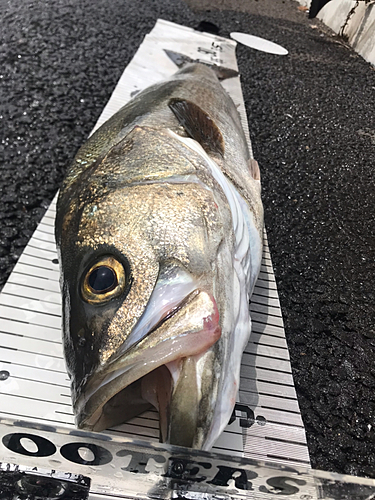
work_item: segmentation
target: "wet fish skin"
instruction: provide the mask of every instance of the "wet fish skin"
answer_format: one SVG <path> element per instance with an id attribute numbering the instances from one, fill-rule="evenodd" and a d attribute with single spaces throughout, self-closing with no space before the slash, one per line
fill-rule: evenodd
<path id="1" fill-rule="evenodd" d="M 217 158 L 220 167 L 232 182 L 251 207 L 257 228 L 260 232 L 263 226 L 263 213 L 259 197 L 259 186 L 253 183 L 253 178 L 249 174 L 247 162 L 251 161 L 245 137 L 236 106 L 220 84 L 214 72 L 199 64 L 193 64 L 185 67 L 166 81 L 152 86 L 139 93 L 121 110 L 104 123 L 83 145 L 78 152 L 63 182 L 62 190 L 68 199 L 70 189 L 75 189 L 75 180 L 90 166 L 131 131 L 135 125 L 163 129 L 169 129 L 182 135 L 186 135 L 185 131 L 170 111 L 168 104 L 174 98 L 192 100 L 193 95 L 195 104 L 205 110 L 220 130 L 223 136 L 225 144 L 225 153 L 223 161 Z M 143 164 L 145 178 L 147 176 L 147 170 L 153 166 Z"/>
<path id="2" fill-rule="evenodd" d="M 58 244 L 63 302 L 63 330 L 65 357 L 72 384 L 72 396 L 78 427 L 99 430 L 124 421 L 153 405 L 159 406 L 162 438 L 172 443 L 201 448 L 209 448 L 228 421 L 236 395 L 241 355 L 249 334 L 248 299 L 260 267 L 263 219 L 259 180 L 250 174 L 251 161 L 236 108 L 211 70 L 196 63 L 178 72 L 168 81 L 154 86 L 139 94 L 91 136 L 78 153 L 64 181 L 59 197 L 56 222 L 56 239 Z M 187 109 L 203 109 L 201 120 L 206 115 L 222 136 L 224 148 L 219 148 L 215 140 L 201 141 L 206 151 L 191 142 L 195 132 L 177 118 L 170 105 L 176 100 L 187 103 Z M 118 263 L 116 288 L 95 298 L 86 282 L 99 264 L 113 261 Z M 212 158 L 231 185 L 242 197 L 226 193 L 207 165 Z M 234 215 L 228 204 L 228 195 L 236 199 L 232 202 L 249 211 L 251 220 L 241 224 L 241 214 Z M 163 306 L 160 301 L 162 296 L 169 297 Z"/>

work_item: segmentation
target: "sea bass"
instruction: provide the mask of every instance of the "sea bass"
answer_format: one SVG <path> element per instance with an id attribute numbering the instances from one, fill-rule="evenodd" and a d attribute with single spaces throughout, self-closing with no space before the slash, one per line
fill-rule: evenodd
<path id="1" fill-rule="evenodd" d="M 159 411 L 161 441 L 206 450 L 211 447 L 229 421 L 238 394 L 241 358 L 251 331 L 249 300 L 259 272 L 262 252 L 263 211 L 260 194 L 260 178 L 257 163 L 251 159 L 237 109 L 212 69 L 200 64 L 189 64 L 168 79 L 142 91 L 98 129 L 79 150 L 64 180 L 57 203 L 56 234 L 60 265 L 63 306 L 63 342 L 77 426 L 83 429 L 98 431 L 120 424 L 153 407 Z"/>

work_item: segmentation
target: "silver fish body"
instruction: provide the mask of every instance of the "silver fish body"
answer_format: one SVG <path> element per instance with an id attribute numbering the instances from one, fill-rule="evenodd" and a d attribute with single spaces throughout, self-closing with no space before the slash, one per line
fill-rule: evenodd
<path id="1" fill-rule="evenodd" d="M 231 415 L 238 391 L 241 357 L 251 331 L 249 300 L 259 272 L 262 250 L 263 214 L 258 166 L 250 157 L 237 109 L 212 70 L 199 64 L 192 64 L 179 71 L 169 79 L 144 90 L 99 128 L 79 150 L 62 186 L 57 204 L 56 237 L 59 254 L 63 303 L 63 342 L 68 372 L 71 378 L 72 398 L 78 427 L 98 431 L 122 423 L 152 407 L 159 410 L 161 439 L 172 444 L 209 449 L 223 430 Z"/>

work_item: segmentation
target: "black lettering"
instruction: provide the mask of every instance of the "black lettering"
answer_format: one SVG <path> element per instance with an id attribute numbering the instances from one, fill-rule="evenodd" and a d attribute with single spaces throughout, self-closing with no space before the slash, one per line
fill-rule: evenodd
<path id="1" fill-rule="evenodd" d="M 204 475 L 198 476 L 201 472 L 201 468 L 205 469 L 209 469 L 213 466 L 207 462 L 195 462 L 184 458 L 176 457 L 169 457 L 169 464 L 167 473 L 163 476 L 171 478 L 190 481 L 195 482 L 201 482 L 206 480 L 208 476 Z"/>
<path id="2" fill-rule="evenodd" d="M 130 452 L 126 450 L 120 450 L 116 455 L 120 457 L 125 457 L 131 455 L 131 460 L 128 466 L 124 467 L 121 467 L 122 470 L 134 473 L 146 474 L 150 473 L 146 469 L 147 464 L 149 456 L 143 453 L 137 452 Z"/>
<path id="3" fill-rule="evenodd" d="M 156 473 L 157 475 L 161 475 L 162 472 L 164 472 L 165 468 L 163 465 L 167 462 L 167 460 L 165 456 L 161 455 L 150 455 L 148 460 L 147 465 L 148 472 Z"/>
<path id="4" fill-rule="evenodd" d="M 218 51 L 222 51 L 223 49 L 221 45 L 217 43 L 213 42 L 212 42 L 211 46 L 215 49 L 220 50 Z"/>
<path id="5" fill-rule="evenodd" d="M 293 495 L 299 492 L 299 488 L 295 486 L 288 484 L 287 481 L 290 483 L 294 483 L 300 486 L 306 485 L 306 481 L 302 480 L 303 479 L 292 478 L 284 476 L 279 476 L 275 477 L 269 478 L 266 482 L 271 489 L 266 488 L 265 486 L 260 486 L 259 491 L 263 493 L 268 493 L 276 495 Z"/>
<path id="6" fill-rule="evenodd" d="M 76 442 L 63 445 L 60 450 L 61 455 L 68 460 L 75 463 L 83 465 L 104 465 L 112 461 L 112 455 L 109 451 L 102 447 L 92 443 Z M 93 453 L 94 457 L 92 460 L 86 460 L 81 457 L 78 451 L 81 448 L 87 448 Z"/>
<path id="7" fill-rule="evenodd" d="M 209 484 L 213 484 L 219 486 L 228 486 L 228 480 L 234 480 L 236 488 L 244 490 L 252 490 L 252 484 L 250 480 L 259 477 L 257 473 L 243 469 L 224 466 L 218 466 L 219 471 L 213 479 L 212 481 L 208 481 Z"/>
<path id="8" fill-rule="evenodd" d="M 13 452 L 28 456 L 43 457 L 51 456 L 56 452 L 56 448 L 54 444 L 47 439 L 43 437 L 37 435 L 25 433 L 15 433 L 4 436 L 2 439 L 3 445 Z M 29 451 L 22 445 L 21 440 L 21 439 L 25 438 L 31 440 L 38 448 L 36 452 Z"/>

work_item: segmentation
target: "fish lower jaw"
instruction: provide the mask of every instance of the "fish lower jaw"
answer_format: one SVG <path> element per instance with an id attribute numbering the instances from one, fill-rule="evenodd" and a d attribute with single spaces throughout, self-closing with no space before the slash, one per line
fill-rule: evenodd
<path id="1" fill-rule="evenodd" d="M 164 408 L 173 388 L 173 382 L 171 374 L 165 365 L 161 365 L 128 385 L 121 385 L 122 373 L 113 379 L 115 384 L 113 391 L 111 387 L 106 388 L 113 394 L 108 400 L 103 403 L 99 403 L 96 409 L 90 415 L 91 407 L 95 407 L 95 394 L 93 399 L 88 400 L 82 411 L 77 414 L 76 421 L 77 427 L 81 429 L 99 432 L 112 427 L 124 424 L 133 418 L 153 408 L 159 411 L 161 425 L 163 421 Z M 162 424 L 160 427 L 162 437 L 166 440 L 166 431 L 162 429 Z M 177 365 L 180 360 L 176 360 Z"/>
<path id="2" fill-rule="evenodd" d="M 159 415 L 160 441 L 182 446 L 202 448 L 204 442 L 199 438 L 194 440 L 183 438 L 176 438 L 176 432 L 171 432 L 171 407 L 175 390 L 178 385 L 180 378 L 183 378 L 183 366 L 187 363 L 197 363 L 206 352 L 182 358 L 177 358 L 159 366 L 127 386 L 124 386 L 107 401 L 99 406 L 88 417 L 87 412 L 87 406 L 76 416 L 76 424 L 78 428 L 90 431 L 99 432 L 123 424 L 149 410 L 156 409 Z M 196 386 L 199 392 L 200 384 L 197 378 L 191 385 Z M 88 405 L 95 406 L 94 400 L 89 400 Z M 123 378 L 120 372 L 118 376 L 113 381 Z M 115 391 L 121 385 L 120 381 L 116 386 Z M 182 433 L 177 430 L 177 434 Z"/>

